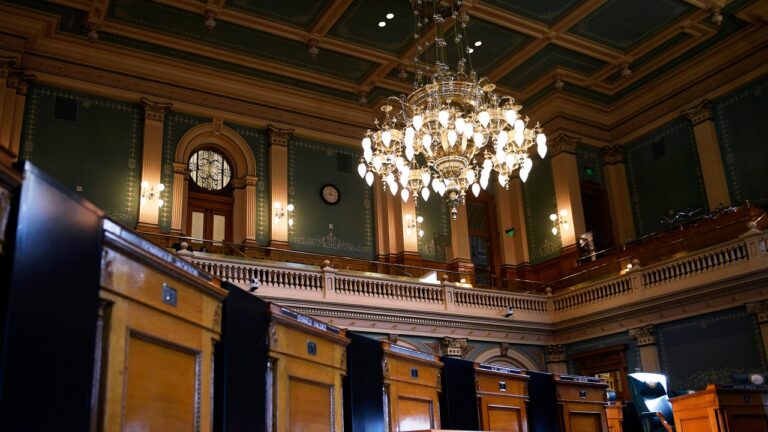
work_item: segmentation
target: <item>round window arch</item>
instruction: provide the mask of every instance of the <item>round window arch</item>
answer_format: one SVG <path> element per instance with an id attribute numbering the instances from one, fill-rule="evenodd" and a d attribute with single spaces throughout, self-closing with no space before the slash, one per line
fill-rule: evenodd
<path id="1" fill-rule="evenodd" d="M 190 171 L 190 177 L 199 187 L 211 191 L 220 191 L 230 183 L 232 172 L 229 164 L 222 154 L 210 149 L 204 149 L 195 152 L 189 159 L 188 167 Z"/>

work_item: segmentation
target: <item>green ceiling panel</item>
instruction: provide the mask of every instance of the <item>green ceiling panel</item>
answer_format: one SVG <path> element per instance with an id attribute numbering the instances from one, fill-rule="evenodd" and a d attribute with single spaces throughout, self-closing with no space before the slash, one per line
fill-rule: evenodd
<path id="1" fill-rule="evenodd" d="M 313 24 L 329 2 L 328 0 L 292 0 L 288 1 L 274 0 L 261 0 L 257 1 L 249 0 L 227 0 L 225 7 L 251 14 L 262 16 L 268 19 L 309 30 Z"/>
<path id="2" fill-rule="evenodd" d="M 609 0 L 602 5 L 569 30 L 573 34 L 584 37 L 593 41 L 624 52 L 628 51 L 642 41 L 672 24 L 675 20 L 697 8 L 681 0 Z"/>
<path id="3" fill-rule="evenodd" d="M 328 34 L 354 43 L 371 47 L 395 54 L 402 52 L 412 42 L 415 24 L 414 17 L 410 2 L 406 1 L 389 2 L 378 0 L 356 0 L 348 8 L 331 29 Z M 395 14 L 392 19 L 385 18 L 388 13 Z M 386 22 L 385 27 L 379 27 L 379 22 Z"/>
<path id="4" fill-rule="evenodd" d="M 497 62 L 501 61 L 533 40 L 533 37 L 517 32 L 477 18 L 472 18 L 467 26 L 466 34 L 470 47 L 474 50 L 471 54 L 471 63 L 481 77 Z M 445 50 L 449 64 L 454 71 L 458 57 L 457 49 L 453 41 L 456 36 L 456 28 L 452 27 L 446 35 L 447 45 Z M 431 63 L 435 57 L 433 43 L 425 53 Z M 475 48 L 474 44 L 479 40 L 483 44 Z"/>
<path id="5" fill-rule="evenodd" d="M 210 31 L 204 26 L 202 15 L 190 12 L 147 0 L 116 0 L 110 3 L 108 19 L 164 33 L 237 53 L 271 60 L 295 67 L 336 77 L 355 81 L 359 81 L 376 67 L 375 63 L 331 51 L 324 50 L 315 58 L 310 57 L 305 44 L 246 27 L 219 20 L 214 30 Z"/>
<path id="6" fill-rule="evenodd" d="M 588 76 L 595 72 L 599 68 L 605 65 L 605 62 L 583 54 L 563 48 L 557 45 L 549 44 L 537 52 L 522 63 L 499 81 L 500 84 L 519 91 L 542 75 L 547 73 L 557 67 L 568 69 L 581 73 Z"/>
<path id="7" fill-rule="evenodd" d="M 584 2 L 584 0 L 487 0 L 487 3 L 523 17 L 528 18 L 550 25 L 556 21 L 579 4 Z"/>
<path id="8" fill-rule="evenodd" d="M 86 32 L 85 23 L 86 12 L 80 10 L 57 4 L 49 1 L 39 0 L 7 0 L 7 2 L 17 5 L 60 16 L 59 25 L 59 30 L 66 32 L 79 34 L 85 36 Z"/>
<path id="9" fill-rule="evenodd" d="M 667 50 L 680 44 L 685 41 L 689 40 L 692 36 L 686 33 L 681 32 L 650 50 L 638 58 L 629 65 L 630 69 L 634 71 L 655 58 L 659 55 Z M 607 79 L 603 80 L 611 85 L 621 79 L 621 71 L 619 70 L 611 75 Z"/>

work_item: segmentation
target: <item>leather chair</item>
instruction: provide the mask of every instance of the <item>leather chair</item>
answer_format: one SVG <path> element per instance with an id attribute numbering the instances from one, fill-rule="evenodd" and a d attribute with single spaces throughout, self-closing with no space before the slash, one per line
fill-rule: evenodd
<path id="1" fill-rule="evenodd" d="M 628 375 L 628 383 L 634 405 L 638 412 L 644 432 L 670 432 L 675 430 L 671 403 L 669 401 L 667 390 L 667 380 L 665 375 L 650 373 L 634 373 Z"/>

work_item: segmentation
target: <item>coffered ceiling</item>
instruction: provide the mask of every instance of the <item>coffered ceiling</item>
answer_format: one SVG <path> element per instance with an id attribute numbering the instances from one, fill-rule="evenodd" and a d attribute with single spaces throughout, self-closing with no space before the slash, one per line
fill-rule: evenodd
<path id="1" fill-rule="evenodd" d="M 413 77 L 410 62 L 416 52 L 412 35 L 414 23 L 410 0 L 52 0 L 10 0 L 3 3 L 59 18 L 56 32 L 77 38 L 99 37 L 97 43 L 274 84 L 371 108 L 388 96 L 409 93 Z M 566 94 L 605 112 L 680 72 L 691 59 L 707 60 L 707 54 L 755 28 L 765 26 L 768 9 L 768 0 L 466 0 L 464 6 L 471 17 L 467 37 L 482 44 L 474 48 L 472 61 L 479 73 L 497 84 L 500 92 L 518 97 L 528 109 L 547 100 L 554 93 Z M 315 46 L 318 54 L 310 55 Z"/>

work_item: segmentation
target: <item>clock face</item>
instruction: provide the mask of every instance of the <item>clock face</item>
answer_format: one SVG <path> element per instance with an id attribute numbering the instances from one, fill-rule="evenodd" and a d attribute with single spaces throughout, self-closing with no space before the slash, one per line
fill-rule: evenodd
<path id="1" fill-rule="evenodd" d="M 338 189 L 332 185 L 328 184 L 321 187 L 321 197 L 326 204 L 334 205 L 338 203 L 340 199 L 340 194 Z"/>

